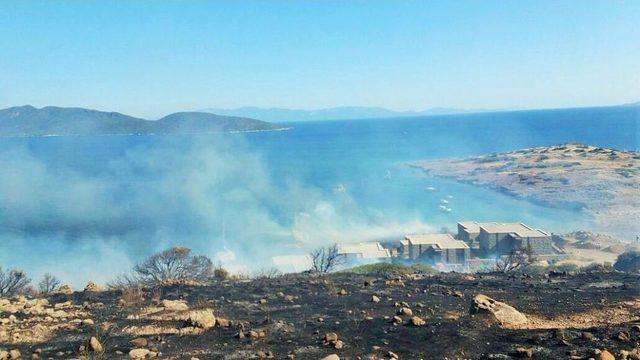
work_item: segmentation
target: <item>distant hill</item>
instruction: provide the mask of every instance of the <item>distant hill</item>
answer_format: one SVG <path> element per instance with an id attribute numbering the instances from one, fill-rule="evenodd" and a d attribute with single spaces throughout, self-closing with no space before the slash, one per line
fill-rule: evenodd
<path id="1" fill-rule="evenodd" d="M 242 117 L 227 116 L 201 112 L 182 112 L 171 114 L 159 120 L 154 121 L 138 118 L 115 112 L 105 112 L 81 108 L 44 107 L 40 109 L 27 105 L 0 110 L 0 136 L 38 136 L 61 135 L 99 135 L 122 134 L 184 134 L 278 130 L 284 127 L 258 120 Z"/>
<path id="2" fill-rule="evenodd" d="M 467 110 L 447 108 L 434 108 L 422 111 L 396 111 L 378 107 L 355 107 L 340 107 L 312 110 L 308 110 L 277 108 L 244 107 L 233 109 L 220 109 L 208 108 L 200 111 L 223 115 L 234 116 L 243 116 L 271 122 L 308 121 L 327 120 L 350 119 L 383 118 L 414 116 L 440 115 L 479 112 L 483 110 Z"/>

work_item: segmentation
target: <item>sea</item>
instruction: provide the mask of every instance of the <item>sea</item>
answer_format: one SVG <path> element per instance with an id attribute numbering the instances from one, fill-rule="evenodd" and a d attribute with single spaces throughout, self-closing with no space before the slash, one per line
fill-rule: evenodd
<path id="1" fill-rule="evenodd" d="M 503 112 L 381 119 L 360 119 L 286 123 L 289 130 L 217 135 L 179 136 L 106 136 L 11 138 L 0 139 L 0 267 L 25 269 L 35 278 L 48 271 L 76 285 L 90 280 L 106 282 L 116 274 L 126 272 L 137 261 L 168 246 L 186 246 L 240 272 L 286 264 L 287 255 L 297 256 L 316 246 L 335 243 L 399 239 L 412 232 L 455 231 L 457 221 L 522 222 L 557 234 L 591 227 L 591 220 L 574 208 L 552 207 L 492 190 L 431 176 L 407 164 L 417 160 L 461 157 L 571 142 L 630 150 L 640 150 L 640 107 L 609 107 Z"/>

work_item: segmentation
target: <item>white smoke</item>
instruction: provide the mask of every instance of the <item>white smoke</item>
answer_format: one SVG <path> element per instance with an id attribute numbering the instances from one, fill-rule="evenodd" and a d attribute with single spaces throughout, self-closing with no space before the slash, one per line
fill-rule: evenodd
<path id="1" fill-rule="evenodd" d="M 191 141 L 160 139 L 151 145 L 138 145 L 102 164 L 94 164 L 89 170 L 63 158 L 56 161 L 39 156 L 24 145 L 0 144 L 0 266 L 23 268 L 36 277 L 47 271 L 78 285 L 90 280 L 105 281 L 151 253 L 175 245 L 187 246 L 233 268 L 252 268 L 270 266 L 272 256 L 304 253 L 314 246 L 336 242 L 362 241 L 398 236 L 408 232 L 429 231 L 417 216 L 399 221 L 394 214 L 383 214 L 375 209 L 363 209 L 350 197 L 348 189 L 339 192 L 311 187 L 293 177 L 285 182 L 275 182 L 264 159 L 238 139 L 216 137 Z"/>

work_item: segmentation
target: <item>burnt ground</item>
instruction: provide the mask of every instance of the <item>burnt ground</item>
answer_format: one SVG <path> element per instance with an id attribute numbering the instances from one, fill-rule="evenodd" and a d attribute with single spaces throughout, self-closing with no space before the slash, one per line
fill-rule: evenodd
<path id="1" fill-rule="evenodd" d="M 149 341 L 145 348 L 157 352 L 160 359 L 245 359 L 272 354 L 275 359 L 320 359 L 330 354 L 337 354 L 342 359 L 385 359 L 392 351 L 401 359 L 457 359 L 506 358 L 526 355 L 513 352 L 519 347 L 531 350 L 536 359 L 589 359 L 596 349 L 606 349 L 618 358 L 621 350 L 633 350 L 640 346 L 640 276 L 615 272 L 595 272 L 571 275 L 527 277 L 498 274 L 466 274 L 444 273 L 427 277 L 404 278 L 400 281 L 343 273 L 324 276 L 294 275 L 247 281 L 224 281 L 205 286 L 174 286 L 144 290 L 144 301 L 135 294 L 112 291 L 51 296 L 50 304 L 71 300 L 78 310 L 87 312 L 77 317 L 92 319 L 94 324 L 81 324 L 69 317 L 56 320 L 37 320 L 35 316 L 16 312 L 14 325 L 0 325 L 0 334 L 18 328 L 46 327 L 59 322 L 64 323 L 35 340 L 26 336 L 17 341 L 0 341 L 0 350 L 19 349 L 25 359 L 35 351 L 43 358 L 128 358 L 132 339 L 142 337 Z M 229 327 L 218 326 L 200 331 L 180 331 L 186 323 L 174 317 L 144 317 L 144 309 L 157 304 L 159 299 L 186 300 L 190 309 L 210 308 L 218 318 L 232 320 Z M 488 320 L 488 316 L 470 315 L 469 311 L 473 296 L 483 294 L 513 306 L 530 318 L 526 324 L 506 328 Z M 402 315 L 402 324 L 392 324 L 400 306 L 407 307 L 427 322 L 423 327 L 411 326 L 410 316 Z M 105 348 L 102 354 L 83 350 L 91 336 L 96 336 Z M 322 342 L 327 332 L 335 332 L 345 345 L 340 349 Z M 237 338 L 238 332 L 263 331 L 265 336 Z M 372 295 L 379 296 L 380 302 L 372 302 Z M 0 312 L 0 320 L 10 314 Z"/>

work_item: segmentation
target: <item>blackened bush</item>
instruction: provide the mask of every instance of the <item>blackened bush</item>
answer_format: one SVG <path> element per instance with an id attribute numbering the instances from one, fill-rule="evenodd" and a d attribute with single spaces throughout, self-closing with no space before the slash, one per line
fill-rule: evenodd
<path id="1" fill-rule="evenodd" d="M 43 275 L 41 280 L 38 284 L 38 290 L 40 294 L 46 296 L 56 291 L 60 287 L 61 281 L 57 278 L 49 273 Z"/>
<path id="2" fill-rule="evenodd" d="M 619 255 L 614 265 L 614 267 L 616 270 L 628 272 L 640 272 L 640 251 L 628 251 L 620 255 Z"/>
<path id="3" fill-rule="evenodd" d="M 6 296 L 10 296 L 27 293 L 30 290 L 29 285 L 31 281 L 27 276 L 25 272 L 21 270 L 14 269 L 5 271 L 4 272 L 0 266 L 0 297 Z"/>

